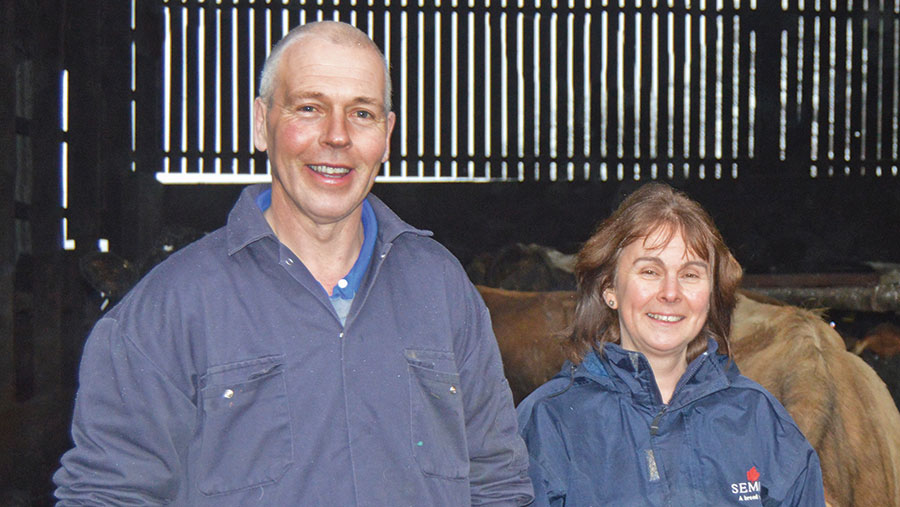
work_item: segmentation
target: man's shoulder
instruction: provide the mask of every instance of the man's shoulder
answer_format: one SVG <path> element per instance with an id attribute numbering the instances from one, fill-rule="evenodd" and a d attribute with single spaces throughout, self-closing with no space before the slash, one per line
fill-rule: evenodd
<path id="1" fill-rule="evenodd" d="M 149 270 L 145 277 L 149 279 L 156 278 L 165 278 L 166 280 L 181 279 L 193 280 L 206 275 L 208 271 L 214 270 L 221 265 L 224 260 L 228 258 L 225 228 L 220 228 L 175 251 L 164 260 Z"/>
<path id="2" fill-rule="evenodd" d="M 421 255 L 430 255 L 438 259 L 456 260 L 456 257 L 440 242 L 429 236 L 413 232 L 406 232 L 396 237 L 392 242 L 394 249 L 398 247 L 411 249 Z"/>
<path id="3" fill-rule="evenodd" d="M 424 231 L 410 228 L 389 239 L 390 247 L 387 255 L 388 259 L 393 259 L 402 263 L 408 267 L 415 267 L 426 270 L 462 270 L 462 265 L 458 259 L 447 247 Z M 377 246 L 375 254 L 380 254 Z"/>
<path id="4" fill-rule="evenodd" d="M 123 299 L 119 306 L 126 306 L 137 303 L 139 306 L 149 300 L 165 298 L 167 293 L 180 294 L 194 290 L 200 286 L 206 286 L 213 282 L 216 277 L 223 275 L 222 265 L 228 257 L 224 240 L 224 229 L 219 229 L 204 236 L 174 252 L 148 270 Z"/>

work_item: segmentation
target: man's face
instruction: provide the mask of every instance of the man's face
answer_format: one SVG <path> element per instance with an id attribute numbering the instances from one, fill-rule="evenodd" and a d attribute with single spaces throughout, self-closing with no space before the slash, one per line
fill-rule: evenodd
<path id="1" fill-rule="evenodd" d="M 314 36 L 308 36 L 288 47 L 283 55 L 276 79 L 271 105 L 258 98 L 255 104 L 255 145 L 258 150 L 266 151 L 272 166 L 272 211 L 300 221 L 311 221 L 314 226 L 341 222 L 356 211 L 371 188 L 381 165 L 388 158 L 390 137 L 395 120 L 394 114 L 384 112 L 384 66 L 380 57 L 372 48 L 353 45 L 338 45 Z"/>

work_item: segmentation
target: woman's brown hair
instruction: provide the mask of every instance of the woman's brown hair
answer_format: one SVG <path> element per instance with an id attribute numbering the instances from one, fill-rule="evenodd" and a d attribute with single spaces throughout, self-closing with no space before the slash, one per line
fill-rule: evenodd
<path id="1" fill-rule="evenodd" d="M 603 293 L 614 286 L 616 269 L 622 250 L 632 242 L 646 239 L 658 231 L 663 233 L 657 246 L 664 246 L 676 233 L 681 233 L 690 252 L 710 264 L 713 277 L 709 312 L 703 329 L 687 346 L 687 361 L 691 361 L 705 350 L 708 336 L 716 339 L 720 350 L 731 356 L 728 338 L 737 291 L 742 275 L 741 267 L 724 242 L 711 217 L 700 205 L 681 192 L 661 183 L 651 183 L 643 186 L 628 196 L 610 217 L 603 221 L 578 253 L 575 271 L 578 286 L 576 308 L 570 338 L 572 360 L 578 363 L 591 348 L 601 352 L 603 342 L 618 342 L 620 337 L 618 314 L 604 302 Z"/>

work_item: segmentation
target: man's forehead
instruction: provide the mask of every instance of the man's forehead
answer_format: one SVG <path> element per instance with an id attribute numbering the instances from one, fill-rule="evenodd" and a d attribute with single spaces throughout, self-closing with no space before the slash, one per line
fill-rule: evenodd
<path id="1" fill-rule="evenodd" d="M 317 39 L 300 41 L 290 48 L 285 56 L 285 65 L 281 65 L 281 82 L 286 85 L 286 92 L 292 95 L 298 90 L 309 90 L 325 92 L 339 85 L 343 88 L 355 89 L 359 95 L 383 100 L 381 96 L 384 91 L 384 65 L 378 53 L 368 47 L 352 44 L 337 44 Z"/>
<path id="2" fill-rule="evenodd" d="M 341 78 L 357 78 L 366 80 L 370 85 L 375 85 L 383 81 L 383 73 L 380 68 L 374 68 L 357 61 L 333 61 L 303 58 L 299 58 L 290 61 L 290 65 L 285 68 L 286 72 L 298 77 Z"/>
<path id="3" fill-rule="evenodd" d="M 347 67 L 365 69 L 369 72 L 383 73 L 384 67 L 384 62 L 379 52 L 374 47 L 353 41 L 341 42 L 335 42 L 318 37 L 308 36 L 299 40 L 285 50 L 285 56 L 290 59 L 293 65 L 305 65 L 322 64 L 337 67 Z"/>

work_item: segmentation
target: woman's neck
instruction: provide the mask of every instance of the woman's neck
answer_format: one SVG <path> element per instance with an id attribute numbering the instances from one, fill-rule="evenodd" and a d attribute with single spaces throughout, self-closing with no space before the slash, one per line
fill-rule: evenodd
<path id="1" fill-rule="evenodd" d="M 678 382 L 681 378 L 687 368 L 686 358 L 683 356 L 678 356 L 648 359 L 664 404 L 668 404 L 671 399 Z"/>

